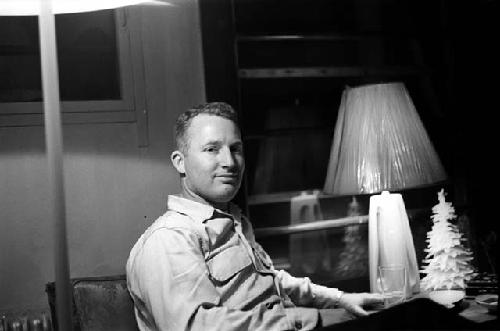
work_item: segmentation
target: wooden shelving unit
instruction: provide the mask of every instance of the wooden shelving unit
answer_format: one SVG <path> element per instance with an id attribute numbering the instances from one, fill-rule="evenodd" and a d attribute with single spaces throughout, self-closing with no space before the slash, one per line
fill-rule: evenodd
<path id="1" fill-rule="evenodd" d="M 313 4 L 303 0 L 275 1 L 212 0 L 200 3 L 206 67 L 207 99 L 228 101 L 240 112 L 247 159 L 247 175 L 242 192 L 238 199 L 251 216 L 257 206 L 288 202 L 298 192 L 315 188 L 321 190 L 326 172 L 331 141 L 341 94 L 345 87 L 374 82 L 402 80 L 417 87 L 426 85 L 430 71 L 424 64 L 417 31 L 401 18 L 387 23 L 379 6 L 394 6 L 396 10 L 405 8 L 395 3 L 386 4 L 383 0 L 368 7 L 347 1 L 334 4 L 325 0 L 318 1 Z M 322 156 L 307 160 L 309 153 Z M 219 70 L 224 67 L 235 70 Z M 293 23 L 284 25 L 285 20 Z M 336 197 L 320 195 L 332 199 Z"/>
<path id="2" fill-rule="evenodd" d="M 399 29 L 384 26 L 383 15 L 372 8 L 365 8 L 360 2 L 319 0 L 312 3 L 305 0 L 246 1 L 242 0 L 210 0 L 200 3 L 204 47 L 207 94 L 208 101 L 227 101 L 239 111 L 247 164 L 244 186 L 237 200 L 250 217 L 258 236 L 269 240 L 262 243 L 277 261 L 289 261 L 289 243 L 293 235 L 303 232 L 314 233 L 325 233 L 338 250 L 342 243 L 342 232 L 339 228 L 357 224 L 366 226 L 367 216 L 358 224 L 359 219 L 346 219 L 347 206 L 351 197 L 337 197 L 322 193 L 337 114 L 342 92 L 345 87 L 384 81 L 404 81 L 411 91 L 420 91 L 423 99 L 429 96 L 427 87 L 430 71 L 423 62 L 417 33 L 406 26 Z M 323 220 L 306 224 L 292 225 L 290 219 L 290 200 L 302 192 L 318 190 L 324 213 Z M 367 213 L 367 196 L 361 198 Z M 378 19 L 367 19 L 373 10 Z M 397 24 L 411 24 L 398 19 Z"/>
<path id="3" fill-rule="evenodd" d="M 270 159 L 262 154 L 264 149 L 276 149 L 275 158 L 282 151 L 286 138 L 303 137 L 303 141 L 318 149 L 311 152 L 328 154 L 341 94 L 346 85 L 352 86 L 373 82 L 404 80 L 410 84 L 424 86 L 423 82 L 430 72 L 422 59 L 418 33 L 405 17 L 386 17 L 384 11 L 388 8 L 408 15 L 404 10 L 412 9 L 396 3 L 381 0 L 365 6 L 358 2 L 341 1 L 335 4 L 325 0 L 321 0 L 311 3 L 303 0 L 281 1 L 210 0 L 200 4 L 204 45 L 208 99 L 227 101 L 240 111 L 247 154 L 247 178 L 244 192 L 239 199 L 251 214 L 253 205 L 274 203 L 274 196 L 286 195 L 286 191 L 299 191 L 315 187 L 322 188 L 322 183 L 318 178 L 295 185 L 271 187 L 256 189 L 255 182 L 273 181 L 273 178 L 256 178 Z M 316 166 L 294 166 L 274 172 L 264 171 L 267 175 L 280 176 L 294 169 L 304 171 L 295 173 L 297 182 L 307 172 L 325 172 L 328 157 L 323 157 Z M 300 106 L 302 110 L 295 111 L 294 106 Z M 300 146 L 301 142 L 288 142 Z"/>

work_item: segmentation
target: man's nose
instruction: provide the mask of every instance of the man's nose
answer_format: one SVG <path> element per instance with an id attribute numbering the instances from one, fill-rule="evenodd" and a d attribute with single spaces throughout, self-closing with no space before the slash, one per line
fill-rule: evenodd
<path id="1" fill-rule="evenodd" d="M 229 148 L 222 148 L 220 151 L 220 156 L 219 154 L 220 160 L 220 162 L 222 166 L 230 168 L 237 166 L 235 158 L 233 154 Z"/>

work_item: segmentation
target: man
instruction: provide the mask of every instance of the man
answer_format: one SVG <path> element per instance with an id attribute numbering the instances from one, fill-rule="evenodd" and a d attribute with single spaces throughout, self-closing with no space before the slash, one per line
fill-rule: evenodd
<path id="1" fill-rule="evenodd" d="M 245 166 L 242 143 L 236 114 L 230 106 L 224 103 L 209 103 L 189 110 L 180 116 L 175 126 L 177 149 L 171 156 L 171 161 L 180 175 L 182 192 L 179 196 L 168 196 L 168 211 L 153 223 L 140 238 L 131 251 L 127 264 L 128 287 L 134 301 L 137 320 L 140 330 L 308 330 L 349 319 L 353 315 L 360 316 L 367 315 L 362 305 L 382 302 L 382 296 L 366 293 L 348 293 L 314 284 L 307 278 L 294 278 L 285 271 L 274 269 L 271 259 L 255 240 L 251 225 L 236 206 L 230 203 L 240 186 Z M 338 306 L 342 309 L 331 309 Z"/>

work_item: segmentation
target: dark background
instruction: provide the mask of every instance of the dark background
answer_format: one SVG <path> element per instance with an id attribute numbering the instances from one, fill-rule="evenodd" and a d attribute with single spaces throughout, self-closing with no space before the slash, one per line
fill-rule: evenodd
<path id="1" fill-rule="evenodd" d="M 498 260 L 496 232 L 498 220 L 496 207 L 497 139 L 496 106 L 498 83 L 498 20 L 499 8 L 498 1 L 488 0 L 450 1 L 343 0 L 337 1 L 315 0 L 206 0 L 200 2 L 207 96 L 208 101 L 227 101 L 240 111 L 247 157 L 247 180 L 238 200 L 245 205 L 249 195 L 256 193 L 252 175 L 258 166 L 254 161 L 258 155 L 253 145 L 270 109 L 291 107 L 299 100 L 302 108 L 314 108 L 319 115 L 312 123 L 323 129 L 319 123 L 334 123 L 343 87 L 398 80 L 405 82 L 420 115 L 448 174 L 446 185 L 447 200 L 453 202 L 459 216 L 465 217 L 470 221 L 471 241 L 478 255 L 475 262 L 480 270 L 494 273 L 494 264 L 486 255 Z M 289 79 L 251 81 L 237 78 L 237 70 L 243 68 L 274 67 L 356 65 L 367 66 L 416 64 L 422 68 L 422 75 L 377 75 L 349 78 Z M 383 42 L 354 43 L 349 38 L 332 46 L 326 42 L 265 43 L 235 42 L 238 38 L 259 35 L 312 35 L 382 37 Z M 408 208 L 427 208 L 428 212 L 418 216 L 414 224 L 428 221 L 430 209 L 437 201 L 433 192 L 402 192 Z M 303 174 L 318 173 L 317 179 L 300 176 L 285 189 L 302 189 L 321 186 L 326 166 L 325 160 L 317 162 L 316 168 L 306 170 Z M 328 150 L 332 132 L 322 130 L 324 147 L 314 147 Z M 416 41 L 418 52 L 408 44 L 408 40 Z M 424 236 L 430 224 L 426 223 L 426 228 L 415 231 Z M 280 121 L 294 123 L 293 114 Z M 253 215 L 266 217 L 265 213 L 254 211 Z M 295 122 L 308 121 L 295 116 Z"/>

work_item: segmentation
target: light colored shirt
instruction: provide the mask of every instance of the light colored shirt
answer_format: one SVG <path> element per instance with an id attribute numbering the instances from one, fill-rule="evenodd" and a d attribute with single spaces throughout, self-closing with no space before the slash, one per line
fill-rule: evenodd
<path id="1" fill-rule="evenodd" d="M 126 267 L 128 288 L 134 302 L 136 318 L 140 330 L 220 330 L 311 330 L 318 325 L 319 312 L 317 308 L 329 308 L 334 306 L 341 292 L 336 289 L 313 284 L 308 278 L 296 278 L 282 270 L 275 270 L 269 256 L 255 240 L 252 227 L 236 205 L 230 204 L 230 213 L 226 213 L 210 206 L 175 196 L 169 196 L 167 212 L 153 223 L 139 239 L 132 249 Z"/>

